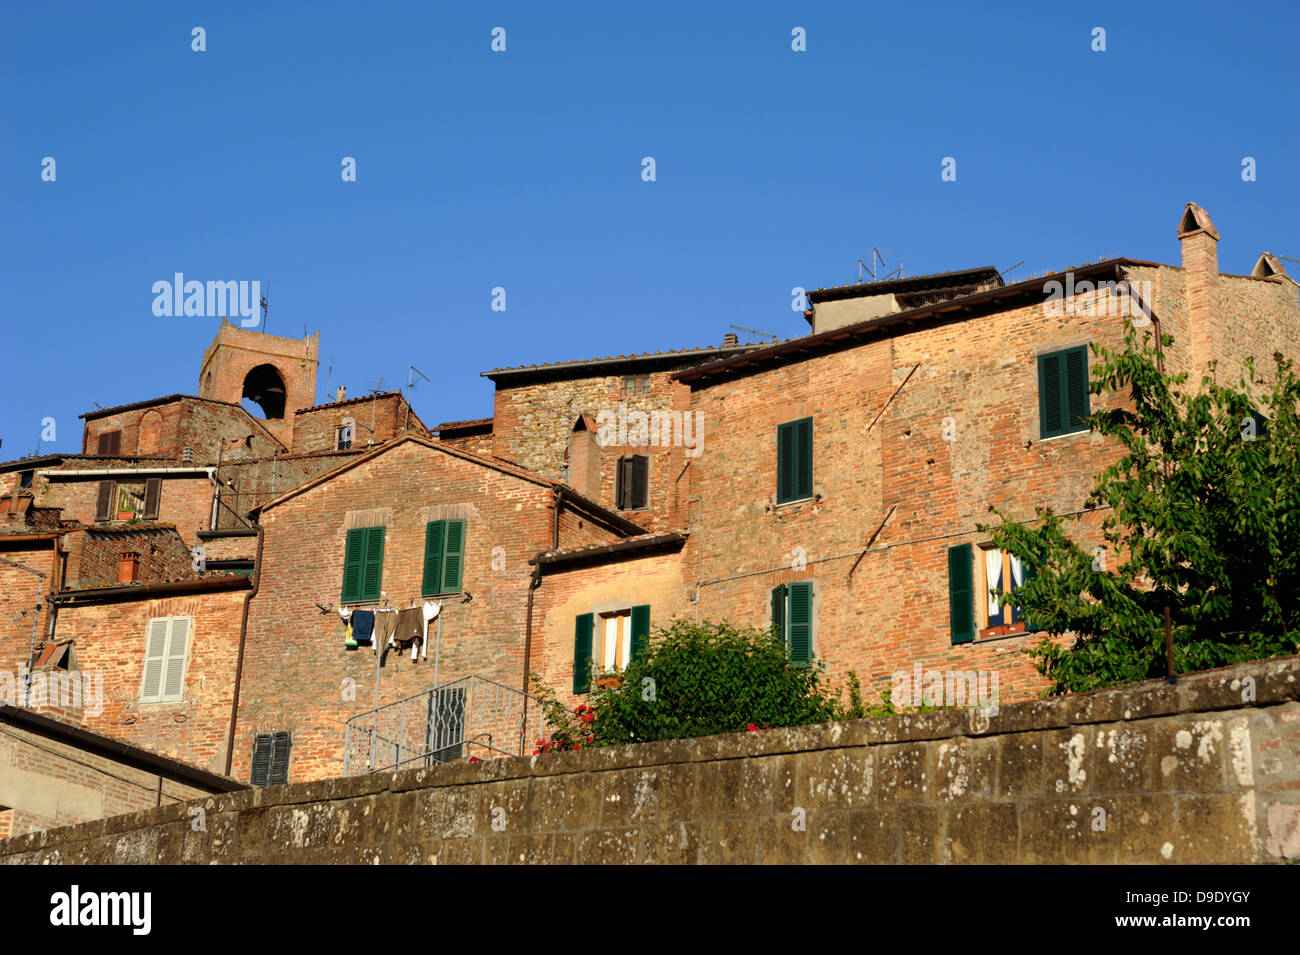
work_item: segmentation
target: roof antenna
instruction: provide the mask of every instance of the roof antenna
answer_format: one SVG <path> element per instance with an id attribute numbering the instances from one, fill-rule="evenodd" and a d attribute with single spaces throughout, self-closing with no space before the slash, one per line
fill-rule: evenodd
<path id="1" fill-rule="evenodd" d="M 265 291 L 260 300 L 260 305 L 262 312 L 262 332 L 266 333 L 268 315 L 269 313 L 270 281 L 268 278 L 265 282 Z"/>
<path id="2" fill-rule="evenodd" d="M 880 252 L 877 247 L 873 246 L 872 253 L 872 263 L 869 267 L 859 256 L 858 263 L 858 275 L 857 284 L 863 284 L 863 272 L 870 274 L 872 282 L 888 280 L 896 274 L 898 278 L 902 278 L 903 264 L 901 260 L 898 267 L 883 274 L 879 274 L 879 270 L 886 266 L 885 258 Z"/>
<path id="3" fill-rule="evenodd" d="M 407 401 L 407 406 L 405 411 L 403 431 L 407 430 L 409 424 L 410 406 L 411 405 L 410 398 L 416 383 L 413 379 L 413 375 L 417 375 L 424 380 L 431 382 L 431 379 L 418 369 L 411 365 L 408 372 Z"/>
<path id="4" fill-rule="evenodd" d="M 780 339 L 778 335 L 748 328 L 734 324 L 732 324 L 728 327 L 754 335 L 767 337 L 775 340 Z"/>

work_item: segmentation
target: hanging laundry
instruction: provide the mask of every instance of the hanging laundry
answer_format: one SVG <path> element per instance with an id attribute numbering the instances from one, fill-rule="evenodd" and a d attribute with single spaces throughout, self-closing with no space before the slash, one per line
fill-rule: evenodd
<path id="1" fill-rule="evenodd" d="M 417 660 L 417 651 L 424 641 L 424 621 L 421 609 L 416 606 L 398 611 L 395 629 L 386 642 L 380 663 L 381 667 L 385 666 L 388 649 L 393 648 L 404 650 L 410 646 L 413 661 Z"/>
<path id="2" fill-rule="evenodd" d="M 380 646 L 387 646 L 396 628 L 398 613 L 391 608 L 379 608 L 376 612 L 374 632 L 374 641 L 371 649 L 377 652 Z"/>
<path id="3" fill-rule="evenodd" d="M 356 610 L 352 615 L 351 628 L 352 636 L 356 643 L 365 646 L 371 645 L 376 616 L 374 612 L 369 610 Z"/>

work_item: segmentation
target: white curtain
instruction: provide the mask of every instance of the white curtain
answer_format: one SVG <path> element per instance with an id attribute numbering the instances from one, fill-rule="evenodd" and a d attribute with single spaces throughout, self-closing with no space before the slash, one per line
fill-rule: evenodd
<path id="1" fill-rule="evenodd" d="M 1000 623 L 1000 612 L 997 599 L 993 592 L 1001 592 L 1003 554 L 998 548 L 991 548 L 985 551 L 986 577 L 987 585 L 991 592 L 987 595 L 988 605 L 988 614 L 990 625 L 994 625 L 996 621 Z"/>
<path id="2" fill-rule="evenodd" d="M 1018 558 L 1013 555 L 1008 555 L 1010 560 L 1010 566 L 1012 581 L 1012 589 L 1018 588 L 1025 582 L 1025 576 L 1023 562 Z M 1018 607 L 1012 607 L 1012 618 L 1011 622 L 1017 622 L 1020 618 L 1020 611 Z"/>

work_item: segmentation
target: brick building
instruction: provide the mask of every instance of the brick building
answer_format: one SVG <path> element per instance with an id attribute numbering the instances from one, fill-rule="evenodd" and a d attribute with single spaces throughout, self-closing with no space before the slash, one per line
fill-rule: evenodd
<path id="1" fill-rule="evenodd" d="M 739 344 L 491 370 L 493 417 L 426 426 L 399 392 L 314 404 L 317 339 L 278 339 L 223 324 L 202 362 L 198 397 L 175 396 L 89 413 L 81 452 L 0 464 L 0 496 L 12 518 L 0 532 L 0 554 L 47 577 L 0 563 L 14 613 L 0 621 L 0 642 L 10 663 L 44 657 L 112 670 L 119 697 L 97 717 L 96 731 L 242 779 L 320 778 L 342 772 L 345 724 L 375 709 L 472 676 L 517 689 L 534 672 L 573 702 L 585 699 L 587 664 L 618 669 L 657 628 L 678 617 L 778 628 L 795 658 L 823 660 L 833 682 L 856 670 L 873 698 L 899 669 L 996 672 L 1002 701 L 1029 698 L 1044 684 L 1021 651 L 1038 640 L 1013 609 L 990 605 L 988 590 L 1011 591 L 1026 573 L 977 529 L 994 508 L 1025 521 L 1041 506 L 1073 514 L 1117 449 L 1081 427 L 1079 417 L 1126 396 L 1087 393 L 1090 345 L 1118 345 L 1127 319 L 1174 336 L 1163 357 L 1167 370 L 1238 376 L 1247 357 L 1300 356 L 1300 287 L 1267 252 L 1248 276 L 1219 273 L 1216 229 L 1204 209 L 1189 203 L 1178 222 L 1181 266 L 1119 257 L 1012 284 L 988 267 L 811 291 L 806 336 L 764 345 Z M 425 603 L 442 605 L 424 654 L 392 654 L 382 670 L 370 649 L 349 647 L 339 611 Z M 148 685 L 149 635 L 162 620 L 164 672 L 176 633 L 178 687 Z M 134 546 L 141 577 L 122 586 L 93 585 Z M 183 571 L 181 547 L 199 545 L 208 569 Z M 1083 534 L 1097 534 L 1098 515 L 1087 516 Z"/>

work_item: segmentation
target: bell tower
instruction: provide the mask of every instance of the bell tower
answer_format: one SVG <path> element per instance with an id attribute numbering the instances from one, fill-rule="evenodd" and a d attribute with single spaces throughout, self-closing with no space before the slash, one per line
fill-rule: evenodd
<path id="1" fill-rule="evenodd" d="M 199 396 L 237 404 L 248 398 L 261 412 L 251 411 L 286 447 L 292 447 L 294 411 L 314 405 L 318 363 L 319 331 L 300 340 L 275 336 L 240 328 L 223 319 L 217 334 L 204 354 L 199 377 Z"/>

